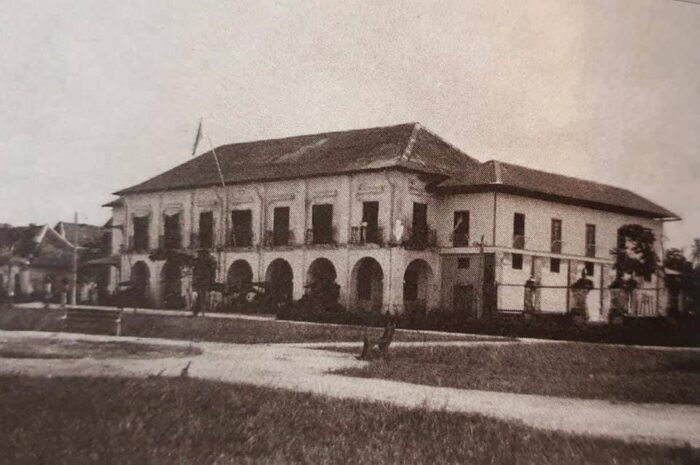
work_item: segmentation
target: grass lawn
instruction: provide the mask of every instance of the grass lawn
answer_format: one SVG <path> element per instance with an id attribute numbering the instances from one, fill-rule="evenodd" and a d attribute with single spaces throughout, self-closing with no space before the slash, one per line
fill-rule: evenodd
<path id="1" fill-rule="evenodd" d="M 171 357 L 183 357 L 201 354 L 201 350 L 191 347 L 184 347 L 144 344 L 122 341 L 73 341 L 62 339 L 27 338 L 18 339 L 14 338 L 0 342 L 0 358 L 32 358 L 73 359 L 90 357 L 99 359 L 106 358 L 148 358 Z"/>
<path id="2" fill-rule="evenodd" d="M 603 399 L 633 402 L 654 402 L 700 404 L 700 352 L 648 350 L 627 347 L 574 343 L 570 344 L 507 344 L 495 346 L 461 347 L 391 348 L 390 359 L 372 361 L 367 367 L 343 370 L 338 373 L 352 376 L 391 379 L 418 384 L 566 397 Z"/>
<path id="3" fill-rule="evenodd" d="M 42 463 L 61 464 L 103 463 L 138 464 L 227 464 L 250 463 L 366 464 L 387 463 L 416 464 L 437 463 L 544 464 L 688 464 L 699 459 L 698 451 L 690 448 L 625 443 L 617 440 L 596 439 L 544 431 L 479 416 L 405 409 L 381 404 L 328 399 L 308 394 L 187 379 L 47 378 L 4 376 L 0 381 L 0 462 L 16 464 Z"/>
<path id="4" fill-rule="evenodd" d="M 365 328 L 354 326 L 341 326 L 300 324 L 283 321 L 209 318 L 204 317 L 192 318 L 188 314 L 168 316 L 126 313 L 123 318 L 122 334 L 126 336 L 153 337 L 172 339 L 250 344 L 255 343 L 343 342 L 361 342 L 364 331 L 368 331 L 377 338 L 382 332 L 382 328 Z M 60 331 L 62 311 L 55 309 L 0 308 L 0 329 L 17 330 Z M 482 338 L 454 335 L 439 335 L 396 330 L 395 341 L 419 341 L 478 340 Z"/>

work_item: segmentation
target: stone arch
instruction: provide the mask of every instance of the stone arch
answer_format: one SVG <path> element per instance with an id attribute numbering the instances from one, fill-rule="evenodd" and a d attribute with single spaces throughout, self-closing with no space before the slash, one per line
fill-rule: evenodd
<path id="1" fill-rule="evenodd" d="M 309 267 L 306 276 L 306 284 L 310 285 L 314 283 L 323 283 L 334 282 L 337 278 L 337 274 L 335 266 L 329 259 L 321 257 L 314 260 Z"/>
<path id="2" fill-rule="evenodd" d="M 148 306 L 150 291 L 150 282 L 151 276 L 150 269 L 146 263 L 142 261 L 137 261 L 131 268 L 131 281 L 130 279 L 133 294 L 135 306 Z"/>
<path id="3" fill-rule="evenodd" d="M 161 307 L 166 308 L 172 308 L 177 309 L 184 308 L 184 299 L 182 294 L 183 282 L 183 271 L 180 265 L 170 260 L 166 260 L 160 274 L 160 298 Z"/>
<path id="4" fill-rule="evenodd" d="M 229 268 L 227 275 L 227 285 L 229 289 L 235 290 L 239 290 L 249 284 L 253 281 L 253 270 L 249 263 L 243 259 L 238 259 L 233 262 Z"/>
<path id="5" fill-rule="evenodd" d="M 356 262 L 351 273 L 351 304 L 354 309 L 368 311 L 374 311 L 381 312 L 383 304 L 383 287 L 384 273 L 379 262 L 373 258 L 369 257 L 364 257 Z"/>
<path id="6" fill-rule="evenodd" d="M 304 295 L 304 299 L 308 299 L 307 303 L 313 307 L 320 307 L 327 311 L 333 311 L 338 309 L 338 302 L 340 295 L 340 286 L 336 283 L 337 275 L 336 269 L 333 263 L 329 259 L 321 257 L 314 260 L 310 265 L 306 274 L 306 282 Z"/>
<path id="7" fill-rule="evenodd" d="M 424 259 L 415 259 L 409 263 L 405 271 L 403 281 L 403 299 L 406 310 L 411 311 L 424 312 L 432 302 L 434 298 L 434 274 L 430 265 Z"/>
<path id="8" fill-rule="evenodd" d="M 272 261 L 268 266 L 265 276 L 265 280 L 269 286 L 268 290 L 274 301 L 291 301 L 293 297 L 293 270 L 290 264 L 284 259 L 279 258 Z"/>

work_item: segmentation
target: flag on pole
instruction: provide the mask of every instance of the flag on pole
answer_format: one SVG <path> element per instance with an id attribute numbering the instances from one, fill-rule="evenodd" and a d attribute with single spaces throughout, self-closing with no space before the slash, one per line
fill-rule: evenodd
<path id="1" fill-rule="evenodd" d="M 197 148 L 200 141 L 202 137 L 202 120 L 200 119 L 197 132 L 193 146 L 192 151 L 192 155 L 193 157 L 196 153 Z"/>

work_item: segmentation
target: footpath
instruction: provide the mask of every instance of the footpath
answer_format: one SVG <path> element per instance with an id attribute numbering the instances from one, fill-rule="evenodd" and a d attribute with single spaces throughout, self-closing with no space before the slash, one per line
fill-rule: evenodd
<path id="1" fill-rule="evenodd" d="M 202 349 L 202 355 L 183 358 L 117 359 L 2 359 L 0 373 L 18 373 L 35 376 L 179 376 L 189 362 L 188 377 L 277 388 L 305 392 L 337 398 L 384 402 L 405 407 L 483 415 L 509 421 L 517 421 L 536 428 L 586 435 L 656 443 L 687 444 L 700 449 L 700 405 L 638 404 L 485 391 L 426 386 L 388 380 L 359 378 L 336 375 L 331 371 L 364 365 L 354 355 L 320 349 L 331 345 L 327 343 L 307 344 L 232 344 L 180 341 L 149 338 L 119 337 L 61 333 L 0 331 L 0 343 L 17 338 L 38 338 L 101 341 L 129 341 L 150 344 L 193 346 Z M 499 344 L 504 342 L 453 342 L 449 345 Z M 420 345 L 441 345 L 447 343 L 425 342 Z"/>

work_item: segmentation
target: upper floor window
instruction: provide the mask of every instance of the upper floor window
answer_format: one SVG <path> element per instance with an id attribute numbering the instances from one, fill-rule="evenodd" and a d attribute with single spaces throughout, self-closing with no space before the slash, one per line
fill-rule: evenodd
<path id="1" fill-rule="evenodd" d="M 521 213 L 515 213 L 513 223 L 513 247 L 516 248 L 521 249 L 525 248 L 525 215 Z"/>
<path id="2" fill-rule="evenodd" d="M 273 245 L 280 246 L 288 245 L 290 241 L 290 233 L 289 229 L 290 221 L 290 207 L 275 207 L 273 213 Z"/>
<path id="3" fill-rule="evenodd" d="M 149 216 L 144 216 L 142 217 L 133 217 L 133 227 L 134 231 L 133 242 L 133 250 L 145 251 L 149 249 Z"/>
<path id="4" fill-rule="evenodd" d="M 312 244 L 329 244 L 333 242 L 333 204 L 320 204 L 312 206 Z"/>
<path id="5" fill-rule="evenodd" d="M 171 215 L 165 214 L 163 215 L 164 221 L 164 233 L 162 247 L 166 249 L 177 249 L 181 247 L 181 228 L 180 224 L 181 220 L 181 213 L 176 213 Z"/>
<path id="6" fill-rule="evenodd" d="M 513 254 L 512 255 L 512 269 L 521 270 L 523 269 L 523 256 L 524 255 L 515 253 Z"/>
<path id="7" fill-rule="evenodd" d="M 469 245 L 470 219 L 470 215 L 469 211 L 454 211 L 453 234 L 452 241 L 454 247 L 465 247 Z"/>
<path id="8" fill-rule="evenodd" d="M 213 212 L 209 211 L 201 212 L 199 216 L 199 223 L 198 225 L 199 229 L 198 243 L 199 241 L 198 247 L 203 248 L 212 248 L 214 245 L 214 219 Z"/>
<path id="9" fill-rule="evenodd" d="M 253 237 L 252 230 L 252 211 L 248 209 L 244 210 L 234 210 L 231 212 L 232 226 L 229 240 L 229 244 L 234 247 L 244 247 L 251 246 Z"/>
<path id="10" fill-rule="evenodd" d="M 412 229 L 412 235 L 418 239 L 422 239 L 427 241 L 428 230 L 427 211 L 427 204 L 415 202 L 413 204 Z"/>
<path id="11" fill-rule="evenodd" d="M 360 233 L 362 242 L 371 243 L 379 243 L 379 224 L 378 220 L 379 216 L 379 202 L 375 201 L 363 202 L 362 223 Z"/>
<path id="12" fill-rule="evenodd" d="M 553 273 L 560 273 L 560 270 L 561 260 L 557 258 L 550 258 L 550 272 Z"/>
<path id="13" fill-rule="evenodd" d="M 551 221 L 551 252 L 556 253 L 562 253 L 562 221 L 559 219 L 554 219 L 554 217 Z"/>
<path id="14" fill-rule="evenodd" d="M 585 255 L 589 257 L 595 257 L 596 253 L 596 226 L 592 224 L 586 224 L 585 235 Z"/>

